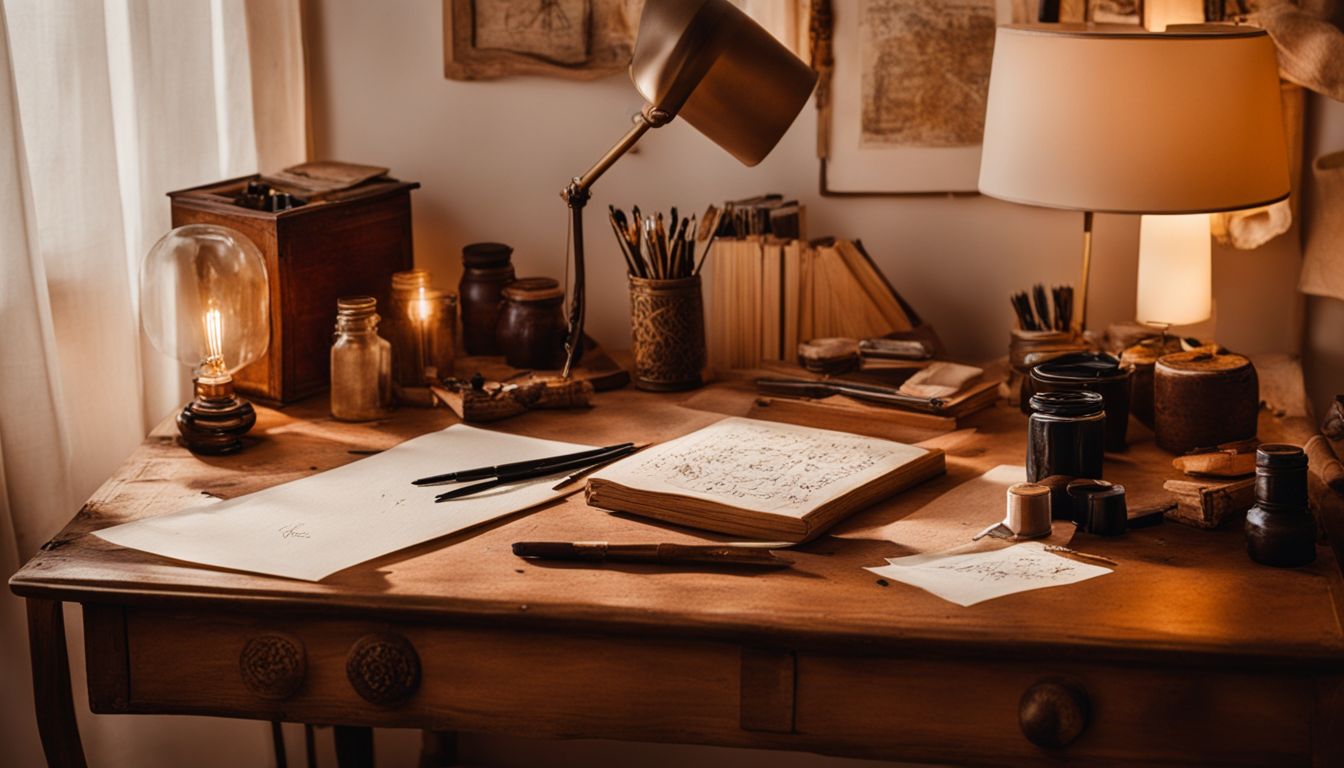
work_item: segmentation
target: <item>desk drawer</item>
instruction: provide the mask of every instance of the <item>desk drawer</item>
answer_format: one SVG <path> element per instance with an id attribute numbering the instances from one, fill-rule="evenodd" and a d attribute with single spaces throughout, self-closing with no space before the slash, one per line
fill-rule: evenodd
<path id="1" fill-rule="evenodd" d="M 796 730 L 798 734 L 862 745 L 860 753 L 881 756 L 896 754 L 915 761 L 954 759 L 976 765 L 1032 763 L 1048 756 L 1065 757 L 1088 765 L 1189 764 L 1284 766 L 1311 765 L 1313 716 L 1316 706 L 1316 683 L 1312 678 L 1204 671 L 1156 670 L 1110 666 L 1003 661 L 972 662 L 799 656 L 797 664 Z M 1018 718 L 1024 694 L 1042 681 L 1079 690 L 1086 702 L 1085 727 L 1072 743 L 1057 749 L 1043 749 L 1028 741 Z"/>
<path id="2" fill-rule="evenodd" d="M 736 645 L 709 643 L 686 644 L 645 638 L 625 639 L 409 624 L 278 617 L 264 619 L 228 614 L 199 615 L 129 609 L 124 613 L 129 696 L 125 711 L 194 713 L 319 723 L 480 731 L 563 737 L 603 733 L 613 738 L 677 741 L 692 733 L 719 736 L 737 730 L 739 657 Z M 406 673 L 402 654 L 408 648 L 419 667 L 418 682 L 404 695 L 370 699 L 367 694 L 387 690 Z M 295 650 L 304 657 L 298 684 L 258 690 L 257 678 L 283 682 L 273 671 L 291 666 Z M 351 661 L 360 649 L 380 640 L 391 643 L 360 664 Z M 242 661 L 249 644 L 261 638 L 264 645 L 250 662 Z"/>

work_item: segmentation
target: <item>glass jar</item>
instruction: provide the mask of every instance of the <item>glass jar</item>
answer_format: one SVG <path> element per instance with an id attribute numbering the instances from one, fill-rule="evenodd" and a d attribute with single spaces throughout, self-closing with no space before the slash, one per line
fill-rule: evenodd
<path id="1" fill-rule="evenodd" d="M 1032 411 L 1029 421 L 1026 463 L 1028 481 L 1033 483 L 1054 475 L 1078 478 L 1101 479 L 1104 454 L 1106 418 L 1103 397 L 1100 393 L 1084 390 L 1037 393 L 1029 399 Z"/>
<path id="2" fill-rule="evenodd" d="M 1255 561 L 1267 565 L 1286 567 L 1305 565 L 1314 561 L 1317 526 L 1308 506 L 1307 483 L 1308 458 L 1301 447 L 1285 444 L 1264 444 L 1257 449 L 1255 487 L 1256 505 L 1247 512 L 1245 526 L 1249 556 Z"/>
<path id="3" fill-rule="evenodd" d="M 564 293 L 555 279 L 542 277 L 519 279 L 503 289 L 504 303 L 497 329 L 497 342 L 509 366 L 525 369 L 555 370 L 563 366 L 565 359 L 565 344 L 568 328 L 562 304 Z"/>
<path id="4" fill-rule="evenodd" d="M 393 379 L 399 387 L 424 387 L 428 381 L 452 375 L 455 343 L 457 298 L 455 294 L 430 289 L 430 273 L 423 269 L 395 273 L 392 277 L 392 292 L 391 311 L 383 323 L 383 332 L 392 344 Z"/>
<path id="5" fill-rule="evenodd" d="M 331 351 L 331 412 L 334 418 L 345 421 L 367 421 L 385 417 L 391 404 L 391 343 L 377 335 L 379 317 L 376 313 L 376 299 L 368 296 L 339 298 L 334 342 Z"/>
<path id="6" fill-rule="evenodd" d="M 464 269 L 459 285 L 464 348 L 467 355 L 496 355 L 501 353 L 495 337 L 503 299 L 502 292 L 505 286 L 514 281 L 515 272 L 510 260 L 513 249 L 504 243 L 473 243 L 464 247 L 462 254 Z"/>

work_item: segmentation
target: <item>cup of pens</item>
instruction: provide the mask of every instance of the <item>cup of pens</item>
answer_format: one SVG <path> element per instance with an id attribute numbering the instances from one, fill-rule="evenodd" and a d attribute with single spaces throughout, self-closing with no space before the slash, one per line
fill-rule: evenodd
<path id="1" fill-rule="evenodd" d="M 623 211 L 611 208 L 611 222 L 627 264 L 631 303 L 632 341 L 635 383 L 638 388 L 656 391 L 676 391 L 700 387 L 705 359 L 705 341 L 702 290 L 699 272 L 704 256 L 696 257 L 698 243 L 708 241 L 713 230 L 712 213 L 697 224 L 696 216 L 680 220 L 674 207 L 666 220 L 661 213 L 645 217 L 636 206 L 628 218 Z"/>

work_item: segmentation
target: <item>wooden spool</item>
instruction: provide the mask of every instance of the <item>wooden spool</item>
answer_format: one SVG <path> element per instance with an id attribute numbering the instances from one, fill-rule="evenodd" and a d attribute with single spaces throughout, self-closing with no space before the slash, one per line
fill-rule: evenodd
<path id="1" fill-rule="evenodd" d="M 1157 445 L 1168 451 L 1183 454 L 1194 449 L 1254 438 L 1256 434 L 1259 405 L 1258 377 L 1248 358 L 1234 354 L 1218 354 L 1197 350 L 1166 355 L 1157 360 L 1154 371 L 1154 428 Z"/>

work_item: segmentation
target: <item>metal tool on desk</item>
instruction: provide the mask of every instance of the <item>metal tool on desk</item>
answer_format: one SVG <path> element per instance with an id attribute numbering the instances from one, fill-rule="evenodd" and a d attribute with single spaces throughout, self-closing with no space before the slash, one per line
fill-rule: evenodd
<path id="1" fill-rule="evenodd" d="M 797 378 L 767 378 L 755 380 L 756 386 L 762 393 L 795 397 L 822 398 L 834 395 L 843 395 L 864 401 L 935 413 L 939 412 L 946 404 L 942 398 L 926 398 L 905 394 L 895 387 L 841 380 L 813 380 Z"/>
<path id="2" fill-rule="evenodd" d="M 574 473 L 596 465 L 607 463 L 635 452 L 642 446 L 630 442 L 568 454 L 458 471 L 417 479 L 412 483 L 419 486 L 479 481 L 438 495 L 435 500 L 440 502 L 471 495 L 503 485 L 566 473 Z"/>

